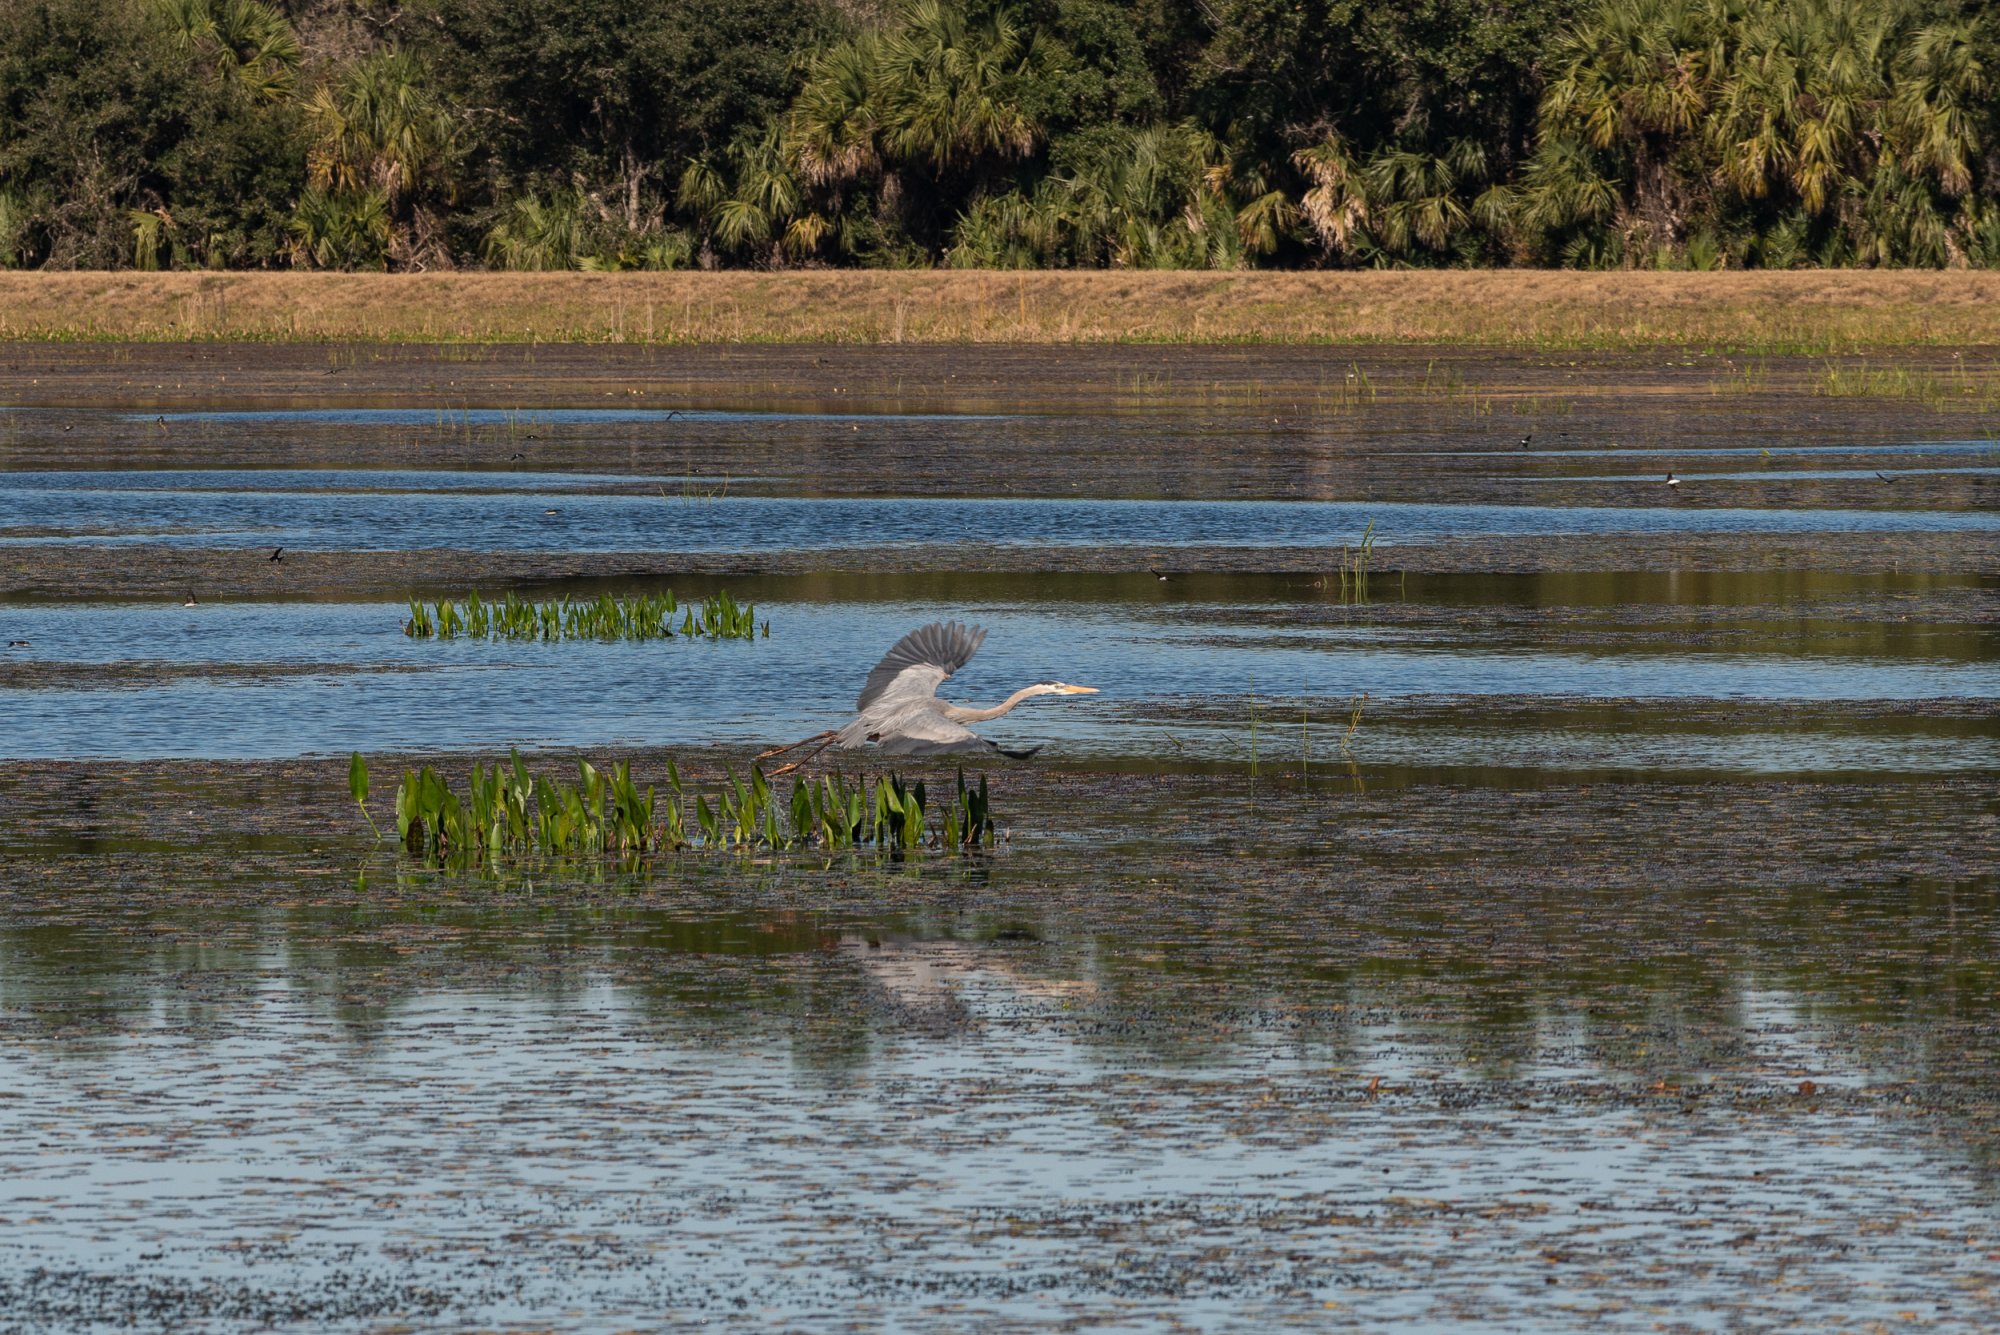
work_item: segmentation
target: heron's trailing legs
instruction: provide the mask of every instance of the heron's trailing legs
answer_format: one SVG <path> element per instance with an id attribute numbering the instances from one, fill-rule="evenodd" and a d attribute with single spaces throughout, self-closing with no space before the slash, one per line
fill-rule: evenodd
<path id="1" fill-rule="evenodd" d="M 827 730 L 787 746 L 771 749 L 759 754 L 755 759 L 761 761 L 816 743 L 820 744 L 807 754 L 772 771 L 768 777 L 777 777 L 795 770 L 815 757 L 830 745 L 837 735 L 837 730 Z"/>

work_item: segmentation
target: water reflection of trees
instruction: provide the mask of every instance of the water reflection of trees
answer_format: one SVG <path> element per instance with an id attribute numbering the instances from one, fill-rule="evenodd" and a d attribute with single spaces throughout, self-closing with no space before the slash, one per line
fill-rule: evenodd
<path id="1" fill-rule="evenodd" d="M 927 1000 L 896 980 L 941 943 L 955 952 L 923 985 L 948 1010 L 956 978 L 977 975 L 988 995 L 1014 996 L 1019 1014 L 1070 1033 L 1086 1048 L 1198 1064 L 1272 1042 L 1338 1065 L 1366 1052 L 1371 1036 L 1391 1030 L 1436 1062 L 1474 1078 L 1519 1079 L 1555 1066 L 1647 1080 L 1756 1069 L 1756 1029 L 1743 998 L 1780 993 L 1804 1019 L 1852 1045 L 1851 1062 L 1927 1080 L 1985 1079 L 1995 1073 L 1984 1047 L 1965 1046 L 2000 1006 L 1999 885 L 1991 875 L 1958 881 L 1890 876 L 1866 890 L 1808 885 L 1692 891 L 1634 884 L 1590 890 L 1562 881 L 1539 893 L 1493 892 L 1469 877 L 1412 885 L 1336 882 L 1312 867 L 1276 875 L 1268 865 L 1234 886 L 1191 872 L 1178 880 L 1113 878 L 1055 900 L 1009 885 L 951 903 L 952 887 L 914 884 L 920 902 L 885 912 L 848 885 L 825 906 L 731 910 L 504 899 L 370 906 L 133 904 L 0 930 L 0 1001 L 17 1032 L 54 1040 L 167 1028 L 204 1036 L 258 1023 L 252 1001 L 279 992 L 365 1043 L 392 1030 L 397 1011 L 426 996 L 471 992 L 523 995 L 556 1011 L 606 983 L 628 994 L 664 1042 L 789 1044 L 802 1064 L 833 1069 L 865 1061 L 885 1037 L 922 1023 Z M 959 1005 L 948 1024 L 976 1032 L 986 1020 Z"/>

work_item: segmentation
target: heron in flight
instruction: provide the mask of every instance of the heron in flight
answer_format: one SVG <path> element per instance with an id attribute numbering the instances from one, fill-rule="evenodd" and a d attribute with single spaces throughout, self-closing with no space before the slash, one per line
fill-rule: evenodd
<path id="1" fill-rule="evenodd" d="M 762 760 L 818 743 L 802 757 L 773 771 L 774 775 L 793 771 L 832 745 L 850 750 L 874 743 L 881 753 L 893 755 L 930 755 L 984 749 L 1014 758 L 1026 758 L 1039 749 L 1011 750 L 979 736 L 965 725 L 1001 717 L 1026 700 L 1040 695 L 1076 695 L 1096 693 L 1098 688 L 1042 681 L 1019 689 L 997 706 L 981 709 L 952 704 L 937 697 L 939 685 L 968 662 L 985 639 L 986 631 L 954 622 L 933 622 L 902 637 L 867 677 L 857 702 L 858 715 L 842 728 L 825 731 L 791 745 L 764 752 L 756 758 Z"/>

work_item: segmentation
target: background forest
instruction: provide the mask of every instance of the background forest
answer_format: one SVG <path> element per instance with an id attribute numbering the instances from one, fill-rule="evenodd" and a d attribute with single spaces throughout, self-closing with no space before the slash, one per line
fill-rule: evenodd
<path id="1" fill-rule="evenodd" d="M 7 0 L 0 8 L 0 266 L 609 269 L 695 266 L 1230 267 L 1560 265 L 1586 267 L 2000 266 L 2000 6 L 1954 0 L 1411 0 L 1396 7 L 1331 0 L 921 0 L 899 5 L 863 0 Z"/>

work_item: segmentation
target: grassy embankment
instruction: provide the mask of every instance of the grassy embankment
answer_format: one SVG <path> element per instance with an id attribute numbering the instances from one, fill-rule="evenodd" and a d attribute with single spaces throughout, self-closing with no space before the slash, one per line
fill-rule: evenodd
<path id="1" fill-rule="evenodd" d="M 0 340 L 492 341 L 710 343 L 836 342 L 1001 343 L 1448 343 L 1602 350 L 1667 346 L 1807 354 L 2000 344 L 2000 272 L 1824 271 L 1769 273 L 1590 273 L 1513 270 L 1297 273 L 835 271 L 581 274 L 62 273 L 0 272 Z"/>

